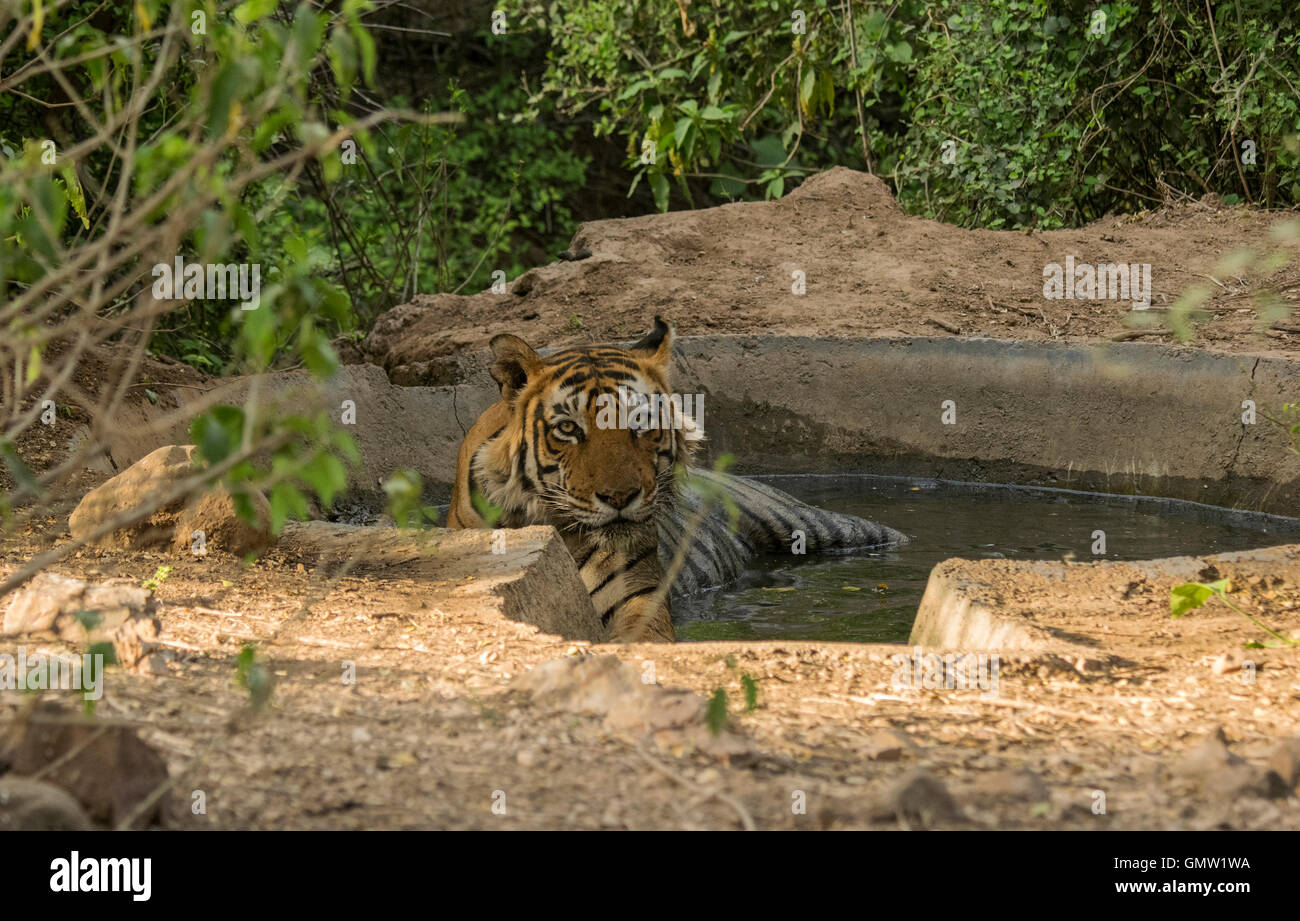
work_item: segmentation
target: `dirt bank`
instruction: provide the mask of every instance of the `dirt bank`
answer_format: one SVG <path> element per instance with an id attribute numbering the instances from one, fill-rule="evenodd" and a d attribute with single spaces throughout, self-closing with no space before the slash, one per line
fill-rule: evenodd
<path id="1" fill-rule="evenodd" d="M 684 334 L 739 333 L 858 337 L 951 336 L 1082 343 L 1131 334 L 1135 315 L 1162 328 L 1165 309 L 1193 283 L 1210 287 L 1209 318 L 1197 325 L 1198 341 L 1208 348 L 1231 352 L 1300 349 L 1300 324 L 1290 321 L 1286 330 L 1261 327 L 1251 294 L 1268 282 L 1291 307 L 1300 299 L 1300 264 L 1271 274 L 1251 266 L 1227 275 L 1218 266 L 1224 256 L 1243 248 L 1300 254 L 1296 241 L 1272 241 L 1269 230 L 1287 215 L 1207 202 L 1098 221 L 1080 229 L 1042 232 L 968 230 L 903 214 L 881 180 L 843 167 L 812 177 L 782 200 L 583 224 L 566 253 L 574 259 L 535 268 L 511 282 L 507 293 L 422 296 L 385 314 L 351 360 L 368 360 L 387 369 L 396 383 L 450 384 L 448 357 L 481 349 L 492 335 L 509 329 L 540 347 L 631 338 L 648 328 L 653 314 L 663 314 Z M 1045 299 L 1043 267 L 1054 262 L 1064 267 L 1069 256 L 1079 264 L 1151 264 L 1151 311 L 1134 312 L 1129 304 L 1109 300 Z M 806 294 L 792 293 L 794 271 L 804 272 Z M 1168 334 L 1143 336 L 1144 341 L 1172 342 Z"/>

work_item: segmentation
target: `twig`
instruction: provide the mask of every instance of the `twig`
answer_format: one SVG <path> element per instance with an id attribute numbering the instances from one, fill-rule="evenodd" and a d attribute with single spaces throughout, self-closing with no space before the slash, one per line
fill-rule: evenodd
<path id="1" fill-rule="evenodd" d="M 748 811 L 739 800 L 719 789 L 707 790 L 687 780 L 666 766 L 660 763 L 641 748 L 636 748 L 635 751 L 644 758 L 649 765 L 657 771 L 685 788 L 696 791 L 701 796 L 700 803 L 712 799 L 717 799 L 729 806 L 737 813 L 745 830 L 750 831 L 756 831 L 756 826 L 752 817 Z"/>
<path id="2" fill-rule="evenodd" d="M 1140 330 L 1130 329 L 1108 336 L 1109 340 L 1114 341 L 1126 341 L 1149 336 L 1163 336 L 1172 334 L 1171 330 L 1161 329 L 1146 329 Z"/>
<path id="3" fill-rule="evenodd" d="M 957 335 L 961 335 L 961 328 L 954 324 L 932 315 L 927 315 L 925 319 L 928 323 L 943 329 L 953 334 Z"/>

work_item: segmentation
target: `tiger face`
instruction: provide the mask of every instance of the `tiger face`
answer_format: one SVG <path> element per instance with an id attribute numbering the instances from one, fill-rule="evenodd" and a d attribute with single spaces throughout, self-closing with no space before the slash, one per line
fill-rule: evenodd
<path id="1" fill-rule="evenodd" d="M 511 523 L 550 523 L 563 530 L 634 531 L 675 498 L 675 469 L 688 458 L 690 443 L 703 435 L 671 392 L 669 379 L 672 331 L 657 317 L 653 331 L 631 347 L 601 346 L 570 348 L 543 358 L 516 335 L 498 335 L 490 342 L 495 360 L 491 372 L 510 411 L 510 422 L 475 455 L 475 478 L 488 487 L 487 497 L 503 508 Z"/>

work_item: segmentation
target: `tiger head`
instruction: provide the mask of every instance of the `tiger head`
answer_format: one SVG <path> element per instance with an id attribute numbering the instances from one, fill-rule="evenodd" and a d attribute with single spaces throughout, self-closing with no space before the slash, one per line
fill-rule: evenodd
<path id="1" fill-rule="evenodd" d="M 697 413 L 692 419 L 670 387 L 672 329 L 657 316 L 652 332 L 628 347 L 605 345 L 569 348 L 543 357 L 516 335 L 502 334 L 490 340 L 494 359 L 491 372 L 510 411 L 510 420 L 475 456 L 474 471 L 486 494 L 514 523 L 548 523 L 567 531 L 599 529 L 609 535 L 643 525 L 676 499 L 675 476 L 678 465 L 686 463 L 693 442 L 702 436 Z"/>

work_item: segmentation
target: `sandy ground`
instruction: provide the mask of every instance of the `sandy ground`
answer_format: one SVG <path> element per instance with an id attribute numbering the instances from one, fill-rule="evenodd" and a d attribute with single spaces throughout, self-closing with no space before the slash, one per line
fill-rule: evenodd
<path id="1" fill-rule="evenodd" d="M 1259 771 L 1245 779 L 1217 767 L 1185 767 L 1186 754 L 1222 726 L 1231 750 L 1257 770 L 1295 729 L 1300 705 L 1300 651 L 1242 649 L 1262 635 L 1243 618 L 1220 607 L 1169 621 L 1164 586 L 1097 585 L 1065 622 L 1099 639 L 1095 658 L 1074 662 L 1048 652 L 1006 653 L 999 660 L 996 692 L 918 687 L 910 660 L 900 669 L 900 647 L 802 643 L 637 645 L 592 649 L 508 621 L 429 609 L 427 582 L 347 576 L 337 581 L 272 553 L 251 567 L 234 558 L 182 559 L 149 553 L 85 551 L 59 570 L 93 578 L 148 579 L 162 562 L 176 567 L 157 592 L 170 663 L 163 677 L 110 672 L 98 718 L 132 724 L 166 759 L 176 784 L 164 819 L 168 827 L 269 828 L 906 828 L 910 827 L 1093 828 L 1300 828 L 1300 799 L 1258 789 Z M 600 717 L 536 704 L 511 683 L 532 665 L 595 653 L 614 653 L 642 674 L 649 663 L 659 684 L 708 696 L 728 691 L 730 751 L 714 754 L 672 736 L 612 732 Z M 1255 592 L 1273 627 L 1300 631 L 1300 565 L 1286 573 L 1224 572 Z M 236 654 L 246 642 L 258 641 L 275 682 L 269 705 L 254 713 L 234 679 Z M 1250 670 L 1216 673 L 1212 660 L 1226 653 L 1255 663 Z M 757 683 L 758 707 L 746 713 L 742 675 Z M 194 816 L 188 808 L 196 789 L 206 796 L 207 814 Z M 8 545 L 3 558 L 19 559 L 32 547 Z M 15 714 L 20 695 L 5 694 L 0 707 Z"/>

